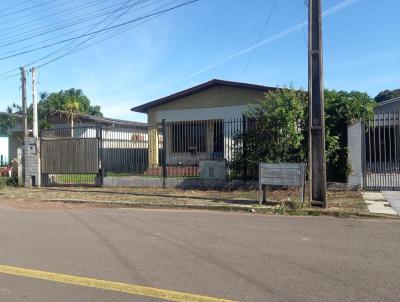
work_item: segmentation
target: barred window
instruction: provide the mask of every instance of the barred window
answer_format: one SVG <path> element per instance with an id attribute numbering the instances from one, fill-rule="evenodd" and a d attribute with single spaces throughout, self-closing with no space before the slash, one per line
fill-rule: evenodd
<path id="1" fill-rule="evenodd" d="M 172 152 L 178 153 L 185 152 L 206 152 L 206 147 L 207 125 L 205 122 L 182 122 L 178 123 L 172 123 Z"/>

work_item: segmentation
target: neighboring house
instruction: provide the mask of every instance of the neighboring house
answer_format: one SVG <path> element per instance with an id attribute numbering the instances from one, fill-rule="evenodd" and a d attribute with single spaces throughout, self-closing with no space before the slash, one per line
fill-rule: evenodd
<path id="1" fill-rule="evenodd" d="M 349 185 L 359 186 L 368 189 L 400 189 L 400 97 L 376 104 L 374 111 L 374 116 L 367 122 L 358 121 L 348 126 L 348 138 L 349 160 L 352 170 L 348 178 Z"/>
<path id="2" fill-rule="evenodd" d="M 160 134 L 156 125 L 165 120 L 167 124 L 167 144 L 166 157 L 168 165 L 184 165 L 197 164 L 199 160 L 210 158 L 226 158 L 228 151 L 226 147 L 227 133 L 233 128 L 240 124 L 244 112 L 248 109 L 250 104 L 255 104 L 263 97 L 266 92 L 276 89 L 272 87 L 214 79 L 210 81 L 179 92 L 133 108 L 130 110 L 147 114 L 149 129 L 149 167 L 158 166 L 159 156 Z M 195 152 L 196 158 L 189 156 Z M 236 123 L 228 124 L 232 121 Z"/>
<path id="3" fill-rule="evenodd" d="M 102 126 L 103 148 L 125 149 L 130 148 L 147 148 L 147 124 L 117 119 L 81 114 L 77 114 L 74 123 L 74 130 L 70 129 L 67 113 L 62 111 L 54 111 L 50 118 L 51 128 L 45 131 L 46 135 L 55 136 L 59 137 L 63 136 L 67 137 L 72 136 L 76 138 L 92 137 L 96 137 L 96 129 L 91 126 Z M 17 114 L 15 126 L 9 132 L 9 158 L 17 158 L 17 149 L 22 146 L 23 140 L 23 121 L 22 116 Z M 122 144 L 120 141 L 126 141 Z"/>
<path id="4" fill-rule="evenodd" d="M 385 101 L 378 103 L 376 107 L 375 108 L 375 114 L 379 114 L 388 113 L 399 112 L 400 110 L 400 97 L 396 98 Z"/>

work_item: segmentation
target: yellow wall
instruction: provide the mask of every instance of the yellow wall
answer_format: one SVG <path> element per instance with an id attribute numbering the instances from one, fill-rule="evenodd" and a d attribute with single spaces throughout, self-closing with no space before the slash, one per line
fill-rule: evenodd
<path id="1" fill-rule="evenodd" d="M 174 110 L 185 109 L 206 108 L 215 107 L 234 106 L 258 103 L 256 102 L 264 96 L 264 92 L 256 90 L 242 88 L 222 86 L 218 86 L 202 91 L 201 91 L 165 104 L 150 109 L 148 113 L 148 122 L 150 126 L 156 123 L 156 112 L 160 110 Z"/>

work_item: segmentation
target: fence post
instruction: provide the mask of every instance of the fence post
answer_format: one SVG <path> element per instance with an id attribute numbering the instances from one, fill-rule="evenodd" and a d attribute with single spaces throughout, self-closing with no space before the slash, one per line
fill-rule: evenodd
<path id="1" fill-rule="evenodd" d="M 99 169 L 97 177 L 98 180 L 97 185 L 102 186 L 103 186 L 103 181 L 104 171 L 102 163 L 103 158 L 102 145 L 102 127 L 101 125 L 97 125 L 96 128 L 96 135 L 98 146 L 98 157 Z"/>
<path id="2" fill-rule="evenodd" d="M 247 140 L 246 136 L 247 128 L 247 123 L 246 118 L 243 114 L 242 121 L 242 134 L 243 140 L 242 139 L 243 149 L 243 176 L 245 184 L 246 186 L 247 184 L 248 176 L 247 157 Z"/>
<path id="3" fill-rule="evenodd" d="M 162 158 L 162 172 L 163 184 L 163 188 L 166 188 L 167 169 L 166 157 L 167 140 L 167 136 L 166 121 L 164 118 L 162 121 L 162 129 L 163 139 Z"/>

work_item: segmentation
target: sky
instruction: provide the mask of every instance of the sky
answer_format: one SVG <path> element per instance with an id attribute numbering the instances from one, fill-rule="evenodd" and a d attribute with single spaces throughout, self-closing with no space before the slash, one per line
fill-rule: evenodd
<path id="1" fill-rule="evenodd" d="M 215 78 L 274 86 L 307 87 L 307 10 L 303 0 L 277 0 L 269 22 L 261 38 L 263 28 L 275 0 L 200 0 L 191 4 L 172 11 L 110 39 L 40 68 L 38 87 L 39 91 L 53 92 L 74 87 L 82 89 L 94 105 L 100 105 L 104 116 L 145 122 L 146 115 L 132 112 L 130 108 Z M 325 88 L 341 90 L 358 90 L 369 93 L 373 98 L 380 90 L 400 88 L 400 35 L 398 18 L 400 0 L 323 0 L 324 19 L 323 24 L 324 64 Z M 71 7 L 84 4 L 82 0 L 55 0 L 61 4 L 54 8 L 44 6 L 32 11 L 26 11 L 18 18 L 12 14 L 4 17 L 0 29 L 0 38 L 7 29 L 8 36 L 20 33 L 13 25 L 30 21 L 50 29 L 55 20 L 66 21 L 70 18 L 79 18 L 80 11 L 56 18 L 42 18 L 44 14 L 55 13 L 66 5 Z M 5 80 L 0 80 L 0 111 L 13 102 L 20 102 L 21 96 L 19 75 Z M 0 73 L 16 68 L 51 52 L 53 47 L 19 56 L 0 60 Z M 0 58 L 20 46 L 41 40 L 32 39 L 24 44 L 0 47 Z M 1 10 L 10 6 L 10 1 L 0 0 L 0 16 L 5 12 Z M 128 15 L 114 24 L 132 19 L 134 15 Z M 29 3 L 40 3 L 46 0 L 33 0 Z M 118 3 L 123 0 L 113 0 L 108 3 Z M 259 40 L 259 45 L 253 50 Z"/>

